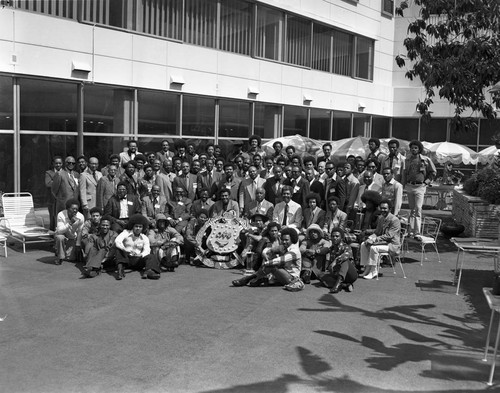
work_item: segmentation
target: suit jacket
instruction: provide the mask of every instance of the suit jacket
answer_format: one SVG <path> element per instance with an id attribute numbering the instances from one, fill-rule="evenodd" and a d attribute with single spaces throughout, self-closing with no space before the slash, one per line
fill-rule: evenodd
<path id="1" fill-rule="evenodd" d="M 393 209 L 392 213 L 397 216 L 401 208 L 402 203 L 403 191 L 403 185 L 394 179 L 393 178 L 389 184 L 384 183 L 381 190 L 382 198 L 391 200 L 393 205 Z"/>
<path id="2" fill-rule="evenodd" d="M 203 188 L 208 188 L 210 198 L 217 190 L 217 184 L 222 178 L 222 173 L 217 172 L 213 168 L 210 180 L 208 170 L 198 174 L 198 180 L 197 178 L 198 187 L 197 192 Z"/>
<path id="3" fill-rule="evenodd" d="M 306 196 L 308 195 L 310 191 L 309 182 L 305 178 L 301 177 L 295 187 L 292 185 L 293 183 L 292 179 L 285 180 L 284 184 L 292 187 L 293 189 L 292 200 L 302 206 L 307 206 L 306 200 Z"/>
<path id="4" fill-rule="evenodd" d="M 264 198 L 274 205 L 282 201 L 281 191 L 284 184 L 285 179 L 283 177 L 278 181 L 273 177 L 266 180 L 263 187 L 266 193 Z"/>
<path id="5" fill-rule="evenodd" d="M 357 178 L 351 173 L 349 176 L 344 179 L 346 187 L 346 201 L 342 210 L 346 211 L 347 208 L 352 208 L 355 202 L 358 192 L 360 185 L 360 184 Z"/>
<path id="6" fill-rule="evenodd" d="M 290 227 L 294 227 L 300 229 L 302 225 L 303 218 L 302 207 L 298 204 L 293 201 L 289 201 L 289 207 L 287 217 L 286 226 Z M 273 221 L 275 221 L 282 225 L 284 220 L 285 207 L 285 203 L 286 202 L 282 201 L 275 206 L 273 213 Z"/>
<path id="7" fill-rule="evenodd" d="M 196 217 L 198 216 L 201 210 L 201 209 L 205 209 L 209 211 L 214 202 L 213 200 L 209 198 L 205 203 L 205 206 L 203 206 L 203 203 L 201 199 L 198 199 L 193 202 L 191 206 L 190 212 L 191 216 Z"/>
<path id="8" fill-rule="evenodd" d="M 225 212 L 230 211 L 234 211 L 236 217 L 239 217 L 239 206 L 237 202 L 233 200 L 230 200 L 226 209 L 225 210 L 222 203 L 223 202 L 219 200 L 214 203 L 211 207 L 209 213 L 209 217 L 214 217 L 220 215 Z"/>
<path id="9" fill-rule="evenodd" d="M 97 180 L 91 173 L 87 172 L 83 172 L 80 176 L 80 183 L 79 187 L 80 193 L 80 198 L 82 205 L 82 209 L 91 209 L 97 206 L 97 187 L 98 181 L 103 177 L 100 171 L 96 171 Z"/>
<path id="10" fill-rule="evenodd" d="M 377 236 L 375 242 L 383 242 L 389 244 L 389 252 L 396 254 L 400 253 L 400 242 L 401 224 L 399 219 L 390 212 L 385 219 L 381 214 L 378 218 L 377 227 L 374 233 Z"/>
<path id="11" fill-rule="evenodd" d="M 134 195 L 139 196 L 139 186 L 138 186 L 136 174 L 135 174 L 131 177 L 124 173 L 119 178 L 120 182 L 125 182 L 127 185 L 127 193 L 130 195 Z"/>
<path id="12" fill-rule="evenodd" d="M 264 199 L 260 204 L 255 200 L 245 205 L 244 214 L 248 218 L 257 213 L 267 216 L 269 220 L 272 220 L 274 208 L 274 205 L 270 202 Z"/>
<path id="13" fill-rule="evenodd" d="M 328 205 L 328 201 L 332 196 L 336 196 L 340 201 L 338 207 L 342 210 L 346 200 L 346 187 L 345 183 L 342 179 L 334 178 L 327 178 L 325 181 L 325 197 L 326 205 Z"/>
<path id="14" fill-rule="evenodd" d="M 314 215 L 312 212 L 310 207 L 306 207 L 308 208 L 303 209 L 303 215 L 302 228 L 307 229 L 310 225 L 315 224 L 319 225 L 320 228 L 323 228 L 325 223 L 326 213 L 324 210 L 318 207 L 315 210 Z"/>
<path id="15" fill-rule="evenodd" d="M 187 223 L 191 216 L 190 211 L 192 203 L 191 199 L 184 197 L 180 199 L 182 201 L 170 200 L 167 204 L 167 218 L 174 218 L 172 219 L 177 220 L 180 218 Z"/>
<path id="16" fill-rule="evenodd" d="M 233 179 L 229 182 L 228 183 L 224 175 L 220 180 L 217 185 L 217 196 L 218 198 L 218 194 L 223 188 L 225 189 L 229 189 L 230 191 L 230 198 L 235 201 L 238 199 L 239 186 L 241 182 L 241 179 L 233 176 Z"/>
<path id="17" fill-rule="evenodd" d="M 255 201 L 256 196 L 255 193 L 256 189 L 262 187 L 266 181 L 258 176 L 254 181 L 250 178 L 246 178 L 241 181 L 239 188 L 238 197 L 238 201 L 240 208 L 243 208 L 252 201 Z"/>
<path id="18" fill-rule="evenodd" d="M 175 156 L 174 152 L 170 151 L 170 150 L 165 153 L 163 150 L 160 151 L 156 153 L 156 158 L 160 160 L 162 163 L 168 159 L 170 158 L 171 159 Z"/>
<path id="19" fill-rule="evenodd" d="M 149 196 L 146 196 L 143 198 L 141 212 L 144 216 L 151 220 L 155 220 L 156 214 L 167 214 L 167 201 L 165 197 L 160 195 L 156 204 L 153 203 L 153 195 Z"/>
<path id="20" fill-rule="evenodd" d="M 172 185 L 172 190 L 178 187 L 183 188 L 186 197 L 192 201 L 196 199 L 197 185 L 197 176 L 193 174 L 189 173 L 188 175 L 189 184 L 186 184 L 186 177 L 182 175 L 175 178 Z"/>
<path id="21" fill-rule="evenodd" d="M 267 169 L 261 170 L 259 176 L 264 179 L 269 179 L 274 176 L 273 170 L 272 167 L 270 171 L 268 171 Z"/>
<path id="22" fill-rule="evenodd" d="M 169 176 L 162 173 L 156 175 L 156 177 L 155 181 L 156 185 L 160 186 L 160 192 L 161 196 L 163 196 L 169 201 L 173 199 L 172 181 L 170 180 Z"/>
<path id="23" fill-rule="evenodd" d="M 109 200 L 104 209 L 104 213 L 110 215 L 114 221 L 118 220 L 120 216 L 120 199 L 114 194 Z M 141 214 L 141 204 L 137 196 L 128 194 L 126 198 L 127 198 L 128 212 L 128 218 L 135 214 Z"/>
<path id="24" fill-rule="evenodd" d="M 347 214 L 338 208 L 334 215 L 330 210 L 326 213 L 324 226 L 322 228 L 324 232 L 330 234 L 333 228 L 339 227 L 344 230 L 345 230 L 347 223 Z"/>
<path id="25" fill-rule="evenodd" d="M 52 193 L 52 186 L 55 176 L 57 172 L 55 170 L 51 169 L 52 170 L 47 170 L 45 173 L 45 186 L 47 190 L 46 201 L 49 204 L 53 204 L 55 201 L 54 195 Z"/>
<path id="26" fill-rule="evenodd" d="M 65 205 L 66 201 L 72 198 L 78 199 L 79 195 L 79 187 L 78 183 L 80 176 L 80 174 L 74 171 L 69 172 L 65 169 L 61 169 L 55 176 L 51 188 L 52 194 L 56 200 L 56 213 L 57 213 L 65 209 Z"/>
<path id="27" fill-rule="evenodd" d="M 119 181 L 118 175 L 111 179 L 107 176 L 102 176 L 97 184 L 96 195 L 96 206 L 102 210 L 106 207 L 107 203 L 111 197 L 116 193 L 116 188 Z"/>

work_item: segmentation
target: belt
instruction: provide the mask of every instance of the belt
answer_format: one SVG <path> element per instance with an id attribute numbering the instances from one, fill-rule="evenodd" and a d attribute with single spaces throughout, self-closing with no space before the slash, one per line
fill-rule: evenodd
<path id="1" fill-rule="evenodd" d="M 414 185 L 421 185 L 424 183 L 422 182 L 409 182 L 409 184 Z"/>

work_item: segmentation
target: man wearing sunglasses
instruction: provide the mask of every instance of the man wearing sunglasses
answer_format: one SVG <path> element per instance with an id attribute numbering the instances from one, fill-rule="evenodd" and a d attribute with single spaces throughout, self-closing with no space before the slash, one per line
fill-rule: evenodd
<path id="1" fill-rule="evenodd" d="M 76 170 L 76 159 L 72 156 L 67 156 L 64 163 L 64 168 L 57 173 L 54 178 L 51 189 L 56 202 L 56 214 L 66 209 L 65 208 L 66 201 L 70 199 L 74 199 L 78 200 L 79 194 L 79 179 L 80 175 Z"/>

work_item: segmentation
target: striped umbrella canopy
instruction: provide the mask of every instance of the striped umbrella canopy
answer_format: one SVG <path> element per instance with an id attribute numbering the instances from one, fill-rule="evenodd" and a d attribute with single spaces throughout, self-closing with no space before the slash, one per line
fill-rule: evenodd
<path id="1" fill-rule="evenodd" d="M 467 165 L 471 164 L 475 164 L 477 161 L 477 153 L 471 149 L 465 146 L 459 144 L 448 142 L 439 142 L 431 144 L 428 148 L 430 157 L 435 161 L 441 164 L 448 162 L 455 164 L 460 164 L 462 163 Z"/>
<path id="2" fill-rule="evenodd" d="M 309 155 L 315 156 L 318 151 L 320 151 L 323 143 L 317 140 L 297 134 L 292 136 L 287 136 L 271 140 L 263 144 L 262 145 L 262 149 L 265 151 L 266 155 L 270 155 L 274 153 L 273 144 L 278 141 L 282 143 L 284 148 L 288 146 L 294 146 L 297 152 L 300 156 Z"/>
<path id="3" fill-rule="evenodd" d="M 500 149 L 494 145 L 484 149 L 477 153 L 478 162 L 482 164 L 490 164 L 500 157 Z"/>
<path id="4" fill-rule="evenodd" d="M 368 142 L 369 138 L 358 136 L 352 138 L 348 138 L 344 140 L 338 141 L 338 143 L 332 144 L 332 156 L 339 160 L 345 160 L 349 155 L 360 156 L 366 158 L 369 153 Z"/>

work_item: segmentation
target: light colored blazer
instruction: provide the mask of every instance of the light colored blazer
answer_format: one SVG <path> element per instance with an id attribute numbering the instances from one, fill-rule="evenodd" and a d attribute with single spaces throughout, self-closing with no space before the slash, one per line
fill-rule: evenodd
<path id="1" fill-rule="evenodd" d="M 248 178 L 243 179 L 241 183 L 240 183 L 238 195 L 239 199 L 238 200 L 240 208 L 244 208 L 248 204 L 253 201 L 255 201 L 255 192 L 257 188 L 262 188 L 265 182 L 265 179 L 263 179 L 258 175 L 255 180 Z M 253 183 L 257 183 L 254 185 Z"/>
<path id="2" fill-rule="evenodd" d="M 291 200 L 288 205 L 289 205 L 286 224 L 287 227 L 293 227 L 299 229 L 301 228 L 303 219 L 302 208 L 299 204 Z M 283 201 L 275 205 L 273 213 L 273 221 L 278 222 L 281 226 L 283 223 L 285 208 L 285 202 Z"/>
<path id="3" fill-rule="evenodd" d="M 100 171 L 96 171 L 97 181 L 91 173 L 87 172 L 83 172 L 80 176 L 80 185 L 79 189 L 80 193 L 80 198 L 82 205 L 82 209 L 91 209 L 97 206 L 97 189 L 98 181 L 102 178 L 102 174 Z"/>

